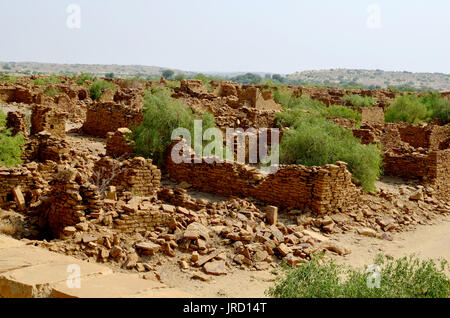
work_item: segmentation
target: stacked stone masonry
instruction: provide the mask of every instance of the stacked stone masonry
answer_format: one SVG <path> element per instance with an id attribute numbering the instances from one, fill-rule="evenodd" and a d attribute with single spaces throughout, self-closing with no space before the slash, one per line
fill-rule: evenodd
<path id="1" fill-rule="evenodd" d="M 351 180 L 351 174 L 347 171 L 345 162 L 339 162 L 335 165 L 328 165 L 321 167 L 307 167 L 299 165 L 281 166 L 277 172 L 265 176 L 256 169 L 240 164 L 224 162 L 220 163 L 207 163 L 202 159 L 202 163 L 194 163 L 195 154 L 183 153 L 192 159 L 191 163 L 175 163 L 171 158 L 170 154 L 175 143 L 167 150 L 166 161 L 166 168 L 171 178 L 180 181 L 185 181 L 191 184 L 196 188 L 206 192 L 219 193 L 225 195 L 244 197 L 253 197 L 269 204 L 285 207 L 304 209 L 309 209 L 318 214 L 329 213 L 334 213 L 344 210 L 356 202 L 359 192 Z"/>
<path id="2" fill-rule="evenodd" d="M 121 194 L 127 191 L 131 192 L 136 195 L 143 196 L 153 196 L 159 187 L 161 179 L 161 172 L 156 166 L 152 164 L 152 160 L 138 157 L 123 161 L 117 160 L 107 156 L 98 161 L 94 167 L 94 173 L 95 183 L 101 186 L 106 182 L 108 186 L 115 186 L 117 189 L 117 193 Z"/>

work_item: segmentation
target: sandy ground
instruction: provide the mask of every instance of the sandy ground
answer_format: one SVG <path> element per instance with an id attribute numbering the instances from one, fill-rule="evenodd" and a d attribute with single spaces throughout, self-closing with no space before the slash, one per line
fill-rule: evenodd
<path id="1" fill-rule="evenodd" d="M 338 263 L 358 267 L 371 264 L 375 256 L 380 253 L 398 258 L 407 255 L 415 254 L 424 259 L 432 258 L 434 259 L 443 258 L 450 262 L 450 217 L 446 216 L 432 221 L 430 225 L 418 225 L 415 231 L 393 234 L 393 241 L 365 237 L 355 233 L 347 233 L 336 236 L 337 240 L 343 245 L 351 249 L 352 253 L 344 257 L 336 255 L 332 256 Z M 162 274 L 162 279 L 164 283 L 200 297 L 253 298 L 266 297 L 264 293 L 273 283 L 276 277 L 269 271 L 262 272 L 237 269 L 225 276 L 215 277 L 209 282 L 192 279 L 192 270 L 182 272 L 177 264 L 167 263 L 159 267 L 158 271 Z"/>

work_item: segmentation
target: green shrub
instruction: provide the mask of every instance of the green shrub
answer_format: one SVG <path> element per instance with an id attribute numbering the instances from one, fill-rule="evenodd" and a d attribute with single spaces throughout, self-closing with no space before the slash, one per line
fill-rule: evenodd
<path id="1" fill-rule="evenodd" d="M 426 121 L 429 118 L 430 112 L 426 105 L 422 103 L 419 97 L 415 95 L 404 95 L 400 96 L 397 96 L 391 104 L 385 113 L 385 122 L 405 122 L 415 124 Z"/>
<path id="2" fill-rule="evenodd" d="M 371 107 L 377 102 L 376 98 L 375 98 L 368 96 L 362 96 L 355 94 L 348 94 L 343 97 L 343 100 L 350 103 L 353 106 L 358 108 L 361 107 Z"/>
<path id="3" fill-rule="evenodd" d="M 92 100 L 97 100 L 101 99 L 102 95 L 105 90 L 110 89 L 114 90 L 114 86 L 115 85 L 110 82 L 103 80 L 95 80 L 91 87 L 90 88 L 90 96 Z"/>
<path id="4" fill-rule="evenodd" d="M 174 129 L 179 128 L 187 128 L 193 137 L 194 120 L 198 118 L 203 120 L 203 129 L 214 127 L 215 124 L 213 115 L 206 113 L 202 116 L 197 115 L 192 113 L 190 109 L 182 105 L 181 101 L 171 98 L 171 94 L 168 90 L 158 87 L 154 87 L 151 92 L 147 91 L 145 95 L 144 106 L 144 116 L 142 124 L 138 127 L 132 127 L 133 133 L 131 137 L 135 142 L 135 148 L 137 155 L 153 159 L 155 163 L 162 164 L 164 152 L 171 143 L 171 136 Z"/>
<path id="5" fill-rule="evenodd" d="M 15 76 L 5 75 L 6 76 L 1 76 L 0 78 L 0 82 L 17 83 L 19 81 L 19 77 Z"/>
<path id="6" fill-rule="evenodd" d="M 95 77 L 93 75 L 85 73 L 81 73 L 79 76 L 75 77 L 77 85 L 86 85 L 86 81 L 93 82 L 95 81 Z"/>
<path id="7" fill-rule="evenodd" d="M 344 106 L 334 105 L 323 110 L 323 115 L 327 117 L 335 117 L 352 119 L 356 121 L 357 123 L 362 121 L 362 114 L 357 111 Z"/>
<path id="8" fill-rule="evenodd" d="M 437 261 L 431 260 L 421 260 L 414 255 L 395 260 L 378 254 L 373 263 L 379 266 L 379 286 L 369 285 L 368 280 L 372 283 L 372 278 L 368 275 L 374 275 L 372 271 L 367 272 L 367 266 L 364 270 L 350 268 L 343 265 L 339 265 L 332 261 L 326 261 L 319 257 L 315 257 L 309 262 L 305 263 L 294 269 L 284 266 L 281 271 L 281 275 L 275 285 L 266 291 L 267 296 L 279 298 L 447 298 L 450 294 L 450 281 L 445 273 L 448 263 L 444 260 Z"/>
<path id="9" fill-rule="evenodd" d="M 61 83 L 61 81 L 56 75 L 52 75 L 52 76 L 40 78 L 35 79 L 30 81 L 35 85 L 41 86 L 50 84 L 54 84 Z"/>
<path id="10" fill-rule="evenodd" d="M 166 87 L 169 88 L 181 87 L 181 81 L 173 80 L 175 81 L 166 81 Z"/>
<path id="11" fill-rule="evenodd" d="M 6 116 L 0 109 L 0 166 L 12 166 L 17 165 L 22 163 L 20 158 L 22 150 L 22 147 L 25 142 L 24 138 L 20 133 L 15 136 L 11 136 L 10 129 L 5 129 Z"/>
<path id="12" fill-rule="evenodd" d="M 352 174 L 354 180 L 360 183 L 364 190 L 369 191 L 375 191 L 375 182 L 381 173 L 382 161 L 382 152 L 374 145 L 363 145 L 358 138 L 354 137 L 352 131 L 345 129 L 322 117 L 316 116 L 306 116 L 304 115 L 292 125 L 290 130 L 285 132 L 280 144 L 280 162 L 287 164 L 300 164 L 308 166 L 323 165 L 343 161 L 348 164 L 348 169 Z"/>
<path id="13" fill-rule="evenodd" d="M 426 95 L 420 99 L 422 103 L 426 105 L 429 113 L 429 120 L 437 119 L 441 120 L 445 124 L 450 123 L 450 101 L 442 97 L 440 93 L 436 92 L 431 94 Z"/>
<path id="14" fill-rule="evenodd" d="M 61 93 L 61 89 L 53 87 L 49 87 L 45 89 L 44 94 L 45 94 L 50 97 L 54 97 Z"/>

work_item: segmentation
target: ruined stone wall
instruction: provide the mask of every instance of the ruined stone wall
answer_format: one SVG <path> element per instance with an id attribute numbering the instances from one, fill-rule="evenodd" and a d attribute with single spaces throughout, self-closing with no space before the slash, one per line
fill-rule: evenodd
<path id="1" fill-rule="evenodd" d="M 139 157 L 133 158 L 125 161 L 121 161 L 108 157 L 104 157 L 97 162 L 94 167 L 95 183 L 101 187 L 103 182 L 106 181 L 108 186 L 115 186 L 119 194 L 128 191 L 140 196 L 153 196 L 159 187 L 161 178 L 161 172 L 156 166 L 152 164 L 152 160 Z"/>
<path id="2" fill-rule="evenodd" d="M 11 128 L 12 135 L 16 135 L 20 133 L 24 136 L 28 136 L 28 127 L 27 123 L 26 114 L 22 112 L 18 111 L 14 112 L 8 112 L 6 120 L 6 126 L 7 128 Z"/>
<path id="3" fill-rule="evenodd" d="M 64 139 L 53 136 L 45 131 L 44 131 L 32 136 L 26 144 L 24 145 L 23 150 L 21 157 L 24 162 L 33 161 L 44 162 L 48 160 L 58 163 L 62 162 L 64 160 L 69 159 L 69 146 L 68 142 Z"/>
<path id="4" fill-rule="evenodd" d="M 383 108 L 379 107 L 361 107 L 360 110 L 362 117 L 362 123 L 384 123 L 384 112 Z"/>
<path id="5" fill-rule="evenodd" d="M 143 114 L 142 109 L 130 107 L 122 104 L 111 102 L 96 102 L 88 108 L 85 121 L 83 125 L 82 130 L 88 134 L 105 138 L 108 132 L 115 132 L 118 128 L 125 127 L 130 127 L 133 125 L 139 125 L 143 119 Z"/>
<path id="6" fill-rule="evenodd" d="M 7 86 L 5 87 L 1 87 L 0 90 L 0 101 L 7 103 L 17 103 L 32 104 L 34 101 L 34 97 L 32 92 L 28 89 L 23 87 Z"/>
<path id="7" fill-rule="evenodd" d="M 450 148 L 445 150 L 436 152 L 438 166 L 437 167 L 437 176 L 435 180 L 433 180 L 434 187 L 438 195 L 447 201 L 450 196 Z"/>
<path id="8" fill-rule="evenodd" d="M 447 199 L 450 194 L 450 181 L 449 177 L 450 173 L 450 149 L 445 150 L 436 150 L 428 152 L 425 151 L 421 153 L 417 152 L 402 153 L 391 150 L 386 152 L 384 158 L 384 174 L 387 175 L 396 176 L 408 179 L 418 179 L 434 188 L 439 196 Z"/>
<path id="9" fill-rule="evenodd" d="M 113 228 L 125 233 L 131 233 L 135 232 L 154 231 L 156 227 L 169 227 L 173 223 L 174 217 L 173 213 L 170 213 L 159 210 L 157 206 L 153 206 L 151 210 L 139 210 L 135 212 L 131 212 L 126 214 L 124 213 L 120 215 L 119 219 L 115 219 L 114 222 Z"/>
<path id="10" fill-rule="evenodd" d="M 22 193 L 26 193 L 37 186 L 32 173 L 29 169 L 24 166 L 8 167 L 4 167 L 0 166 L 0 208 L 6 209 L 11 208 L 15 208 L 16 204 L 14 199 L 13 192 L 14 188 L 20 186 Z"/>
<path id="11" fill-rule="evenodd" d="M 131 130 L 127 128 L 119 128 L 114 132 L 110 132 L 107 134 L 106 147 L 106 155 L 114 158 L 130 156 L 134 153 L 134 142 L 127 139 L 127 135 L 131 134 Z"/>
<path id="12" fill-rule="evenodd" d="M 63 112 L 59 112 L 52 108 L 47 106 L 34 105 L 32 109 L 31 122 L 31 135 L 36 134 L 40 132 L 45 131 L 53 135 L 61 138 L 65 138 L 65 129 L 67 114 Z"/>
<path id="13" fill-rule="evenodd" d="M 443 144 L 450 136 L 450 124 L 444 126 L 434 125 L 421 125 L 399 124 L 398 127 L 399 134 L 402 141 L 407 143 L 413 147 L 416 148 L 432 149 L 436 150 L 442 148 L 441 144 Z"/>
<path id="14" fill-rule="evenodd" d="M 169 157 L 175 142 L 168 150 L 166 154 L 166 168 L 171 178 L 180 181 L 186 181 L 202 191 L 217 193 L 225 195 L 248 196 L 259 199 L 267 203 L 279 206 L 303 209 L 310 209 L 316 213 L 334 213 L 355 202 L 357 197 L 357 190 L 351 181 L 351 175 L 346 169 L 346 164 L 338 161 L 337 165 L 327 165 L 323 167 L 307 167 L 299 165 L 283 166 L 276 172 L 267 176 L 262 175 L 257 169 L 239 164 L 226 162 L 209 164 L 203 160 L 202 163 L 181 163 L 177 164 Z M 196 158 L 191 152 L 190 157 Z"/>

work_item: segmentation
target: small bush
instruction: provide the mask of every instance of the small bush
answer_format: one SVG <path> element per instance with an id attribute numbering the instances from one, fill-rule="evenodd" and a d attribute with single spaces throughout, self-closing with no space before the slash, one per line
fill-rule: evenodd
<path id="1" fill-rule="evenodd" d="M 11 136 L 10 129 L 5 128 L 6 117 L 4 113 L 0 110 L 0 166 L 12 166 L 23 163 L 20 158 L 22 150 L 22 147 L 25 142 L 24 138 L 20 133 L 15 136 Z"/>
<path id="2" fill-rule="evenodd" d="M 15 76 L 5 75 L 6 76 L 1 76 L 0 78 L 0 82 L 17 83 L 19 81 L 19 77 Z"/>
<path id="3" fill-rule="evenodd" d="M 158 164 L 162 164 L 164 152 L 172 142 L 171 137 L 173 130 L 177 128 L 187 128 L 193 137 L 194 120 L 198 118 L 203 120 L 203 129 L 215 127 L 214 116 L 206 112 L 203 116 L 196 115 L 188 108 L 183 106 L 181 102 L 171 97 L 170 92 L 163 88 L 153 87 L 152 92 L 147 91 L 145 95 L 144 108 L 144 118 L 142 124 L 138 127 L 132 127 L 133 133 L 131 137 L 135 142 L 135 148 L 137 155 L 153 159 Z"/>
<path id="4" fill-rule="evenodd" d="M 440 93 L 432 93 L 425 96 L 421 98 L 421 102 L 427 107 L 429 114 L 428 120 L 439 119 L 445 124 L 450 123 L 450 101 L 442 97 Z"/>
<path id="5" fill-rule="evenodd" d="M 343 98 L 344 101 L 348 102 L 353 106 L 358 108 L 361 107 L 371 107 L 378 101 L 374 98 L 369 96 L 362 96 L 355 94 L 348 94 L 350 95 L 345 95 Z"/>
<path id="6" fill-rule="evenodd" d="M 30 81 L 35 85 L 42 86 L 44 85 L 61 83 L 61 80 L 55 75 L 53 75 L 48 77 L 38 78 L 37 79 Z"/>
<path id="7" fill-rule="evenodd" d="M 110 89 L 114 90 L 114 84 L 104 80 L 95 80 L 90 89 L 90 96 L 93 100 L 97 100 L 101 99 L 102 95 L 105 90 Z"/>
<path id="8" fill-rule="evenodd" d="M 49 87 L 45 89 L 44 94 L 45 94 L 50 97 L 54 97 L 61 93 L 61 89 L 53 87 Z"/>
<path id="9" fill-rule="evenodd" d="M 323 113 L 324 116 L 329 117 L 335 117 L 352 119 L 356 121 L 357 123 L 362 121 L 362 114 L 357 111 L 344 106 L 335 105 L 324 109 L 322 113 Z"/>
<path id="10" fill-rule="evenodd" d="M 75 77 L 77 85 L 86 85 L 86 81 L 93 82 L 95 81 L 95 77 L 93 75 L 85 73 L 81 73 L 79 76 Z"/>
<path id="11" fill-rule="evenodd" d="M 379 286 L 369 285 L 367 280 L 372 281 L 370 275 L 374 272 L 367 272 L 367 267 L 363 270 L 351 268 L 337 264 L 333 261 L 325 261 L 319 257 L 315 257 L 309 262 L 294 269 L 283 266 L 281 276 L 273 287 L 266 291 L 267 296 L 279 298 L 398 298 L 447 298 L 450 294 L 450 281 L 445 273 L 448 263 L 444 260 L 437 261 L 431 260 L 421 260 L 414 255 L 395 260 L 384 256 L 378 255 L 373 263 L 379 266 Z"/>

